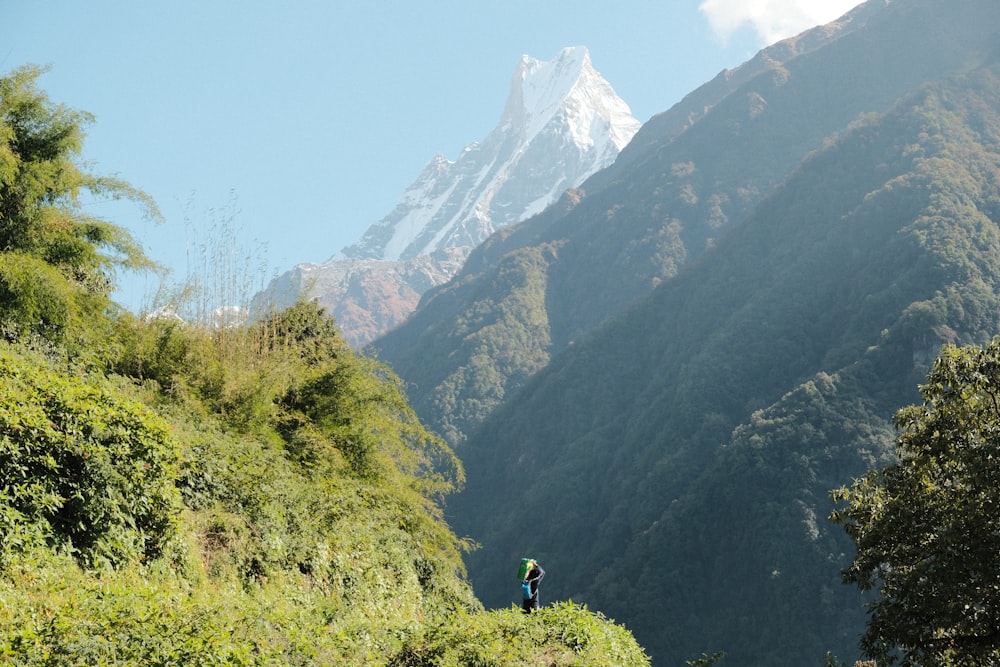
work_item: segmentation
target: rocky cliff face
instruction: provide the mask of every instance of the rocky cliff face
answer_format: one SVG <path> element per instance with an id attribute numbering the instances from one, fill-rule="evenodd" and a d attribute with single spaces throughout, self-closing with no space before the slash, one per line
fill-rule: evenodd
<path id="1" fill-rule="evenodd" d="M 403 321 L 416 307 L 423 292 L 453 277 L 470 251 L 497 230 L 537 214 L 556 201 L 561 194 L 612 163 L 641 125 L 605 79 L 593 68 L 586 47 L 565 48 L 554 60 L 545 62 L 524 55 L 511 80 L 510 93 L 499 123 L 483 141 L 468 145 L 454 162 L 438 154 L 430 161 L 390 214 L 370 227 L 357 243 L 344 249 L 322 264 L 301 264 L 274 280 L 253 302 L 256 312 L 283 307 L 302 295 L 317 300 L 335 316 L 343 333 L 356 346 L 361 346 Z"/>
<path id="2" fill-rule="evenodd" d="M 254 299 L 255 313 L 260 314 L 264 308 L 275 308 L 291 304 L 300 294 L 315 299 L 329 312 L 334 314 L 343 333 L 355 347 L 360 347 L 403 320 L 416 308 L 422 294 L 434 286 L 445 282 L 459 270 L 468 254 L 468 248 L 446 248 L 406 260 L 385 260 L 365 258 L 342 258 L 322 264 L 301 264 L 272 281 L 267 290 Z"/>

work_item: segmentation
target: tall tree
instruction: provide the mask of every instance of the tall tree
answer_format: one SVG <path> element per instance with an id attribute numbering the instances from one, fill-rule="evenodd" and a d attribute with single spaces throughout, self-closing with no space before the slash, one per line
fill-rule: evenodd
<path id="1" fill-rule="evenodd" d="M 1000 414 L 1000 337 L 985 346 L 946 346 L 920 389 L 924 405 L 905 407 L 896 414 L 898 462 L 870 473 L 834 494 L 847 504 L 831 515 L 857 544 L 857 555 L 844 573 L 845 582 L 882 594 L 870 607 L 868 627 L 862 641 L 863 649 L 882 664 L 939 665 L 967 666 L 992 664 L 1000 658 Z"/>
<path id="2" fill-rule="evenodd" d="M 88 192 L 99 198 L 126 199 L 138 203 L 149 218 L 160 219 L 160 214 L 151 197 L 117 178 L 99 177 L 82 170 L 75 160 L 81 152 L 85 126 L 93 120 L 89 114 L 53 104 L 37 85 L 37 79 L 45 70 L 36 66 L 25 66 L 0 79 L 0 321 L 7 330 L 31 330 L 61 339 L 74 324 L 101 316 L 109 308 L 115 270 L 155 268 L 131 235 L 123 228 L 84 213 L 81 192 Z"/>

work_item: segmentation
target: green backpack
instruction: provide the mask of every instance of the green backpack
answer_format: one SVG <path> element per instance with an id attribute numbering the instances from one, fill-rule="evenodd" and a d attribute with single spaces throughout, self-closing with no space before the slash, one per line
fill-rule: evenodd
<path id="1" fill-rule="evenodd" d="M 522 558 L 520 564 L 518 571 L 518 577 L 519 581 L 524 581 L 526 578 L 530 569 L 535 563 L 534 559 Z"/>

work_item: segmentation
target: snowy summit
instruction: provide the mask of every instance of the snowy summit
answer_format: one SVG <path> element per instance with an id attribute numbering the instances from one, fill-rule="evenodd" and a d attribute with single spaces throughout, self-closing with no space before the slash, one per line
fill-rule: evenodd
<path id="1" fill-rule="evenodd" d="M 323 264 L 301 264 L 275 280 L 255 299 L 254 311 L 287 305 L 301 295 L 318 300 L 335 318 L 351 344 L 363 345 L 402 321 L 415 309 L 421 294 L 456 274 L 469 253 L 499 228 L 525 220 L 555 203 L 567 189 L 575 188 L 595 172 L 611 164 L 641 125 L 609 84 L 593 67 L 586 47 L 567 47 L 549 62 L 523 55 L 512 76 L 509 96 L 498 124 L 483 141 L 469 144 L 453 162 L 438 154 L 428 163 L 391 212 L 368 229 L 357 243 L 345 248 Z"/>
<path id="2" fill-rule="evenodd" d="M 624 101 L 616 95 L 610 84 L 594 70 L 586 47 L 570 47 L 562 50 L 555 60 L 545 62 L 523 55 L 511 80 L 510 93 L 499 124 L 483 141 L 468 145 L 454 163 L 436 155 L 391 213 L 368 229 L 359 242 L 341 251 L 337 258 L 405 259 L 448 247 L 475 247 L 500 227 L 528 218 L 556 201 L 563 191 L 576 186 L 597 170 L 610 165 L 641 125 Z"/>

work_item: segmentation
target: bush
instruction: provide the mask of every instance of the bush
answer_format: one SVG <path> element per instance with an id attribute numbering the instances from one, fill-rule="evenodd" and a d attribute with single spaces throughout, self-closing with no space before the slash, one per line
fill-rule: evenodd
<path id="1" fill-rule="evenodd" d="M 539 666 L 556 667 L 574 665 L 628 667 L 650 665 L 650 659 L 628 631 L 602 615 L 570 602 L 552 604 L 529 615 L 517 608 L 470 614 L 459 614 L 440 625 L 411 638 L 390 664 L 394 667 L 459 667 L 469 665 L 489 667 Z"/>
<path id="2" fill-rule="evenodd" d="M 91 375 L 84 369 L 59 368 L 42 354 L 7 344 L 0 349 L 0 522 L 0 558 L 43 537 L 54 545 L 70 549 L 87 565 L 107 564 L 114 566 L 158 556 L 172 533 L 180 499 L 173 483 L 179 448 L 170 436 L 167 424 L 142 405 L 127 399 L 104 378 Z"/>

